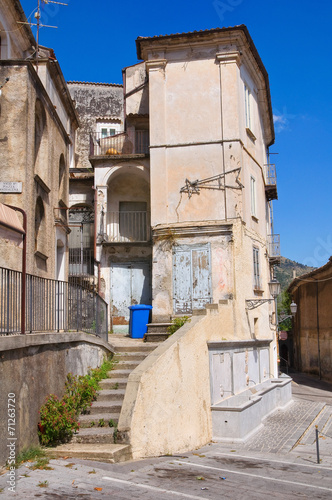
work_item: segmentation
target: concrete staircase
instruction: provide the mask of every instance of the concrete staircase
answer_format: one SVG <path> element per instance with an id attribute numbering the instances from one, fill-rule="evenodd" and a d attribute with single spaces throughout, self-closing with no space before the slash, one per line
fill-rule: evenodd
<path id="1" fill-rule="evenodd" d="M 55 457 L 67 456 L 92 460 L 98 460 L 111 463 L 123 461 L 130 459 L 131 455 L 129 444 L 117 444 L 117 427 L 129 374 L 144 360 L 146 356 L 158 346 L 157 342 L 145 343 L 139 339 L 130 339 L 120 335 L 112 335 L 110 340 L 115 352 L 114 359 L 116 363 L 112 371 L 108 372 L 108 378 L 100 382 L 101 389 L 98 394 L 97 400 L 92 403 L 89 414 L 81 415 L 79 419 L 80 429 L 78 433 L 74 435 L 70 443 L 53 448 L 49 454 Z"/>

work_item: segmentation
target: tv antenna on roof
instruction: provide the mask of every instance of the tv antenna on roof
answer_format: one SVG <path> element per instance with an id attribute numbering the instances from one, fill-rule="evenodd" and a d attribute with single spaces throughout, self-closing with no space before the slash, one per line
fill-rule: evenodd
<path id="1" fill-rule="evenodd" d="M 38 0 L 37 7 L 37 9 L 34 15 L 35 19 L 36 19 L 36 23 L 26 22 L 17 22 L 20 24 L 28 24 L 31 26 L 37 26 L 36 45 L 35 57 L 36 61 L 36 69 L 38 73 L 38 67 L 39 47 L 39 32 L 41 27 L 52 28 L 57 28 L 57 26 L 55 26 L 45 25 L 40 23 L 41 15 L 40 9 L 41 3 L 42 1 L 42 4 L 55 4 L 59 5 L 68 6 L 68 4 L 52 0 Z"/>

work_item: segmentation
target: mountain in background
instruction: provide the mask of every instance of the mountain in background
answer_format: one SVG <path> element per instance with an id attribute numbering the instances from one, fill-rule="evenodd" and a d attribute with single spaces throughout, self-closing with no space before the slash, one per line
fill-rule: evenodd
<path id="1" fill-rule="evenodd" d="M 285 291 L 293 279 L 293 271 L 295 270 L 297 277 L 310 272 L 316 268 L 304 265 L 281 256 L 279 265 L 275 267 L 275 276 L 281 285 L 281 291 Z"/>

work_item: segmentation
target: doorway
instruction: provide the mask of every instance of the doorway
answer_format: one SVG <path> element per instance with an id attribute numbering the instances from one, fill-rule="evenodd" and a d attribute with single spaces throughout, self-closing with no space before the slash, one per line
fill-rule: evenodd
<path id="1" fill-rule="evenodd" d="M 131 262 L 127 263 L 117 263 L 111 265 L 111 308 L 111 321 L 113 333 L 129 333 L 129 323 L 130 315 L 129 306 L 137 304 L 142 304 L 151 305 L 152 300 L 151 293 L 151 267 L 149 262 Z"/>

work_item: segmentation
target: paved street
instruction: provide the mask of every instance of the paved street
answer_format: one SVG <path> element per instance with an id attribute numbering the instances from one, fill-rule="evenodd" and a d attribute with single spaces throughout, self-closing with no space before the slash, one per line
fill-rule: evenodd
<path id="1" fill-rule="evenodd" d="M 101 498 L 113 498 L 117 500 L 146 499 L 213 499 L 226 498 L 234 500 L 245 497 L 249 499 L 286 499 L 303 498 L 332 499 L 332 395 L 331 386 L 307 377 L 293 376 L 298 382 L 293 384 L 294 403 L 283 412 L 279 411 L 266 419 L 261 430 L 244 444 L 212 443 L 200 450 L 184 454 L 116 464 L 108 464 L 67 458 L 50 461 L 51 470 L 29 470 L 30 464 L 25 464 L 18 470 L 16 492 L 7 492 L 6 473 L 0 476 L 0 485 L 4 498 L 78 499 Z M 317 464 L 315 437 L 315 424 L 320 429 L 320 464 Z"/>

